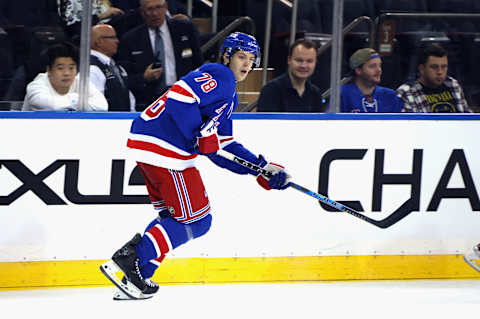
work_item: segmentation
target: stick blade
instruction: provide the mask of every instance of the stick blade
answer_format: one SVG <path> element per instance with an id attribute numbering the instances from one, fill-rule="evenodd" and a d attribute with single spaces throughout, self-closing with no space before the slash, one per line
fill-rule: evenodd
<path id="1" fill-rule="evenodd" d="M 384 229 L 390 227 L 404 218 L 416 209 L 415 206 L 416 206 L 414 200 L 411 198 L 405 202 L 396 210 L 390 215 L 384 219 L 376 222 L 375 225 L 379 227 Z"/>

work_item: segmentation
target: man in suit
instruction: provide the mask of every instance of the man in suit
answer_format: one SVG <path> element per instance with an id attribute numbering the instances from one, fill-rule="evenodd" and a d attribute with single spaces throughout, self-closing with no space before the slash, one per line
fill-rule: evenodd
<path id="1" fill-rule="evenodd" d="M 166 19 L 168 5 L 166 0 L 140 0 L 140 12 L 145 23 L 128 32 L 121 38 L 117 60 L 124 66 L 129 75 L 129 86 L 137 100 L 136 111 L 142 111 L 177 81 L 180 77 L 197 68 L 203 63 L 203 57 L 200 48 L 197 28 L 187 19 Z"/>
<path id="2" fill-rule="evenodd" d="M 126 112 L 135 111 L 135 98 L 128 88 L 128 76 L 125 70 L 114 61 L 113 57 L 117 52 L 119 40 L 116 35 L 115 29 L 111 26 L 107 24 L 98 24 L 92 27 L 91 38 L 90 75 L 90 80 L 105 97 L 108 101 L 109 111 L 121 111 Z"/>

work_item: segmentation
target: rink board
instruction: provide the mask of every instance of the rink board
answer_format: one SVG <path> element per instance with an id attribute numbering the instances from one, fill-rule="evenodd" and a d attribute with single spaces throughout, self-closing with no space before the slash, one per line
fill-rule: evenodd
<path id="1" fill-rule="evenodd" d="M 261 190 L 252 177 L 240 176 L 216 167 L 203 157 L 197 161 L 213 208 L 213 224 L 208 234 L 175 250 L 164 263 L 155 278 L 162 283 L 378 279 L 449 278 L 467 278 L 478 277 L 462 260 L 461 255 L 479 241 L 480 217 L 478 195 L 480 171 L 480 151 L 475 137 L 480 133 L 480 117 L 476 115 L 341 115 L 337 114 L 301 115 L 235 114 L 235 137 L 250 149 L 286 166 L 298 184 L 316 191 L 327 181 L 328 197 L 338 201 L 359 201 L 366 215 L 376 219 L 384 218 L 412 196 L 412 183 L 417 184 L 419 209 L 388 229 L 380 229 L 349 215 L 326 211 L 316 200 L 292 189 L 282 192 Z M 126 155 L 125 142 L 133 114 L 60 114 L 42 113 L 40 120 L 29 113 L 0 113 L 0 243 L 0 287 L 23 287 L 79 285 L 101 285 L 106 283 L 97 266 L 136 232 L 140 232 L 156 216 L 149 204 L 145 204 L 146 192 L 144 185 L 135 185 L 134 162 Z M 384 182 L 379 195 L 378 184 Z"/>
<path id="2" fill-rule="evenodd" d="M 161 285 L 178 284 L 208 284 L 262 282 L 328 281 L 365 280 L 432 279 L 480 279 L 479 273 L 467 266 L 460 255 L 423 255 L 411 256 L 348 256 L 303 257 L 225 258 L 177 258 L 167 259 L 162 263 L 161 270 L 156 272 L 153 279 Z M 99 271 L 99 265 L 106 260 L 80 260 L 74 261 L 13 262 L 9 263 L 0 263 L 0 290 L 5 289 L 52 287 L 98 286 L 112 285 Z"/>

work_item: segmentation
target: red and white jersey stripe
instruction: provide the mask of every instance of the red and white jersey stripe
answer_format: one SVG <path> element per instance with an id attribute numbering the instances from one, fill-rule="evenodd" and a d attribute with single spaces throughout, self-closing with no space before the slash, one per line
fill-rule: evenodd
<path id="1" fill-rule="evenodd" d="M 234 142 L 234 137 L 232 136 L 221 136 L 217 137 L 219 138 L 220 147 L 223 149 L 225 147 Z"/>
<path id="2" fill-rule="evenodd" d="M 128 148 L 130 149 L 129 154 L 134 160 L 156 166 L 168 168 L 176 170 L 183 170 L 187 168 L 195 166 L 195 159 L 199 154 L 191 154 L 165 141 L 155 137 L 146 135 L 130 133 L 127 143 Z"/>
<path id="3" fill-rule="evenodd" d="M 192 103 L 196 103 L 200 104 L 200 99 L 191 88 L 187 83 L 182 80 L 179 80 L 173 85 L 167 93 L 167 98 L 176 100 L 180 102 L 192 104 Z"/>

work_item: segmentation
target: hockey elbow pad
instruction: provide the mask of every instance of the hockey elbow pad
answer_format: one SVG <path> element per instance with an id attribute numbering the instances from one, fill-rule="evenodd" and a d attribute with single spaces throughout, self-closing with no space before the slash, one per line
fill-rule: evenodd
<path id="1" fill-rule="evenodd" d="M 197 138 L 197 142 L 200 153 L 205 154 L 213 153 L 217 151 L 220 147 L 217 132 L 217 126 L 215 121 L 211 120 L 201 125 L 199 135 Z"/>
<path id="2" fill-rule="evenodd" d="M 257 177 L 257 181 L 260 186 L 267 190 L 274 189 L 283 190 L 289 187 L 289 184 L 291 179 L 291 175 L 286 171 L 284 167 L 278 164 L 272 163 L 271 162 L 266 165 L 262 168 L 273 174 L 269 177 L 259 174 Z"/>

